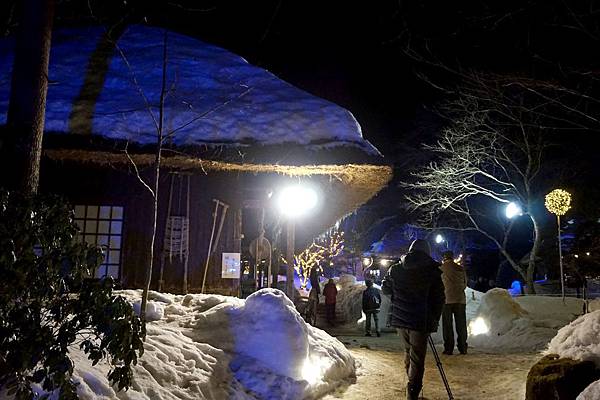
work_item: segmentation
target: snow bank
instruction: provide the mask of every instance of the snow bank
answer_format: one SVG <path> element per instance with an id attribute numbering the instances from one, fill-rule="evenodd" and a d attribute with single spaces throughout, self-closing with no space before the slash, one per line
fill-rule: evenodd
<path id="1" fill-rule="evenodd" d="M 243 300 L 226 296 L 191 294 L 185 296 L 151 293 L 147 315 L 152 321 L 147 324 L 147 336 L 144 354 L 134 368 L 134 385 L 126 392 L 116 392 L 109 384 L 106 377 L 109 366 L 101 363 L 93 367 L 84 354 L 76 348 L 70 352 L 75 362 L 74 380 L 78 383 L 78 393 L 81 399 L 156 400 L 226 399 L 302 399 L 319 397 L 355 376 L 355 363 L 351 355 L 340 342 L 323 331 L 306 324 L 294 308 L 293 304 L 281 291 L 274 289 L 263 289 Z M 135 305 L 140 301 L 141 291 L 126 291 L 118 292 Z"/>
<path id="2" fill-rule="evenodd" d="M 582 305 L 580 299 L 569 299 L 563 304 L 562 299 L 538 296 L 529 296 L 513 299 L 505 289 L 492 289 L 481 297 L 479 307 L 475 316 L 469 320 L 469 336 L 468 341 L 470 346 L 501 352 L 542 350 L 555 334 L 558 329 L 573 320 L 581 309 Z"/>
<path id="3" fill-rule="evenodd" d="M 344 328 L 349 329 L 363 329 L 364 325 L 365 317 L 362 311 L 362 295 L 366 287 L 364 281 L 357 281 L 355 276 L 345 274 L 336 279 L 336 285 L 338 292 L 336 300 L 336 314 L 340 320 L 344 321 Z M 382 294 L 382 302 L 379 315 L 379 325 L 380 329 L 386 326 L 390 305 L 390 301 L 389 297 Z M 320 301 L 324 303 L 324 296 L 320 296 Z M 375 288 L 381 290 L 381 286 L 374 285 Z"/>
<path id="4" fill-rule="evenodd" d="M 596 310 L 588 314 L 582 315 L 574 321 L 560 329 L 557 334 L 551 341 L 548 346 L 546 353 L 552 353 L 577 360 L 588 360 L 594 362 L 600 369 L 600 310 Z M 589 385 L 577 398 L 577 400 L 596 400 L 600 398 L 600 380 Z"/>
<path id="5" fill-rule="evenodd" d="M 576 400 L 596 400 L 600 399 L 600 380 L 599 380 L 590 384 L 583 392 L 579 394 Z"/>
<path id="6" fill-rule="evenodd" d="M 598 310 L 580 317 L 566 326 L 560 329 L 556 335 L 549 344 L 547 352 L 557 354 L 562 357 L 566 357 L 578 360 L 588 360 L 592 361 L 600 368 L 600 310 Z"/>

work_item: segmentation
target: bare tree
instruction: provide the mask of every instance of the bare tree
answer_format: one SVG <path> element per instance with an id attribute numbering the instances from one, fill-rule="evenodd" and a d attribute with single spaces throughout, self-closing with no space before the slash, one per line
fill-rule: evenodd
<path id="1" fill-rule="evenodd" d="M 171 129 L 165 127 L 165 121 L 168 117 L 166 113 L 166 103 L 171 92 L 175 90 L 177 83 L 176 77 L 170 82 L 168 76 L 168 33 L 165 29 L 163 33 L 161 84 L 159 95 L 158 104 L 152 104 L 139 83 L 138 78 L 129 62 L 124 50 L 114 41 L 114 46 L 127 67 L 130 74 L 131 82 L 141 99 L 155 130 L 156 138 L 154 150 L 155 156 L 151 167 L 152 173 L 149 182 L 142 175 L 135 160 L 135 155 L 130 154 L 127 147 L 123 150 L 128 159 L 137 178 L 144 188 L 150 193 L 152 200 L 152 215 L 149 221 L 151 229 L 151 242 L 149 248 L 149 260 L 145 275 L 140 313 L 140 317 L 145 321 L 145 314 L 152 277 L 156 236 L 159 199 L 159 186 L 163 156 L 167 144 L 182 130 L 193 123 L 205 118 L 224 107 L 253 91 L 251 86 L 240 83 L 240 93 L 198 112 L 188 120 Z M 170 153 L 175 151 L 169 149 Z"/>
<path id="2" fill-rule="evenodd" d="M 17 183 L 25 193 L 33 194 L 37 192 L 39 184 L 39 175 L 45 117 L 46 99 L 48 83 L 48 67 L 51 43 L 51 36 L 55 5 L 53 0 L 27 0 L 20 2 L 20 20 L 13 66 L 10 99 L 7 120 L 11 135 L 9 152 L 14 151 L 10 156 L 15 157 L 17 162 Z"/>
<path id="3" fill-rule="evenodd" d="M 451 120 L 450 124 L 442 133 L 436 144 L 424 146 L 436 155 L 436 160 L 413 173 L 415 179 L 408 184 L 410 192 L 406 197 L 414 210 L 418 211 L 425 226 L 461 230 L 473 230 L 482 234 L 494 243 L 513 268 L 520 274 L 527 283 L 529 292 L 534 293 L 533 285 L 536 257 L 540 246 L 541 236 L 540 222 L 533 205 L 542 198 L 543 182 L 547 167 L 543 160 L 544 149 L 548 146 L 547 130 L 543 123 L 543 108 L 541 104 L 532 105 L 528 103 L 527 93 L 510 85 L 505 85 L 499 80 L 471 74 L 456 100 L 446 104 L 443 110 Z M 525 268 L 511 255 L 507 247 L 515 219 L 508 220 L 499 215 L 498 206 L 505 206 L 512 202 L 521 206 L 523 215 L 532 222 L 532 245 Z"/>

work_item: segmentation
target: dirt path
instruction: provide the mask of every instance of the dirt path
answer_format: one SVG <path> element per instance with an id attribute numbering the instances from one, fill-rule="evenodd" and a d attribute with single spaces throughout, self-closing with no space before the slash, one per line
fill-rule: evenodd
<path id="1" fill-rule="evenodd" d="M 513 400 L 524 399 L 526 377 L 530 367 L 542 357 L 536 353 L 522 354 L 488 354 L 472 348 L 467 356 L 457 355 L 448 356 L 440 354 L 442 349 L 438 348 L 444 368 L 456 400 L 476 400 L 487 399 Z M 354 355 L 359 365 L 357 383 L 341 389 L 325 398 L 327 400 L 339 399 L 362 400 L 405 399 L 406 378 L 403 368 L 403 353 L 398 342 L 398 338 L 393 334 L 389 333 L 380 338 L 367 338 L 360 336 L 339 335 L 338 339 L 344 343 Z M 428 400 L 443 400 L 448 398 L 432 354 L 427 352 L 423 397 Z"/>

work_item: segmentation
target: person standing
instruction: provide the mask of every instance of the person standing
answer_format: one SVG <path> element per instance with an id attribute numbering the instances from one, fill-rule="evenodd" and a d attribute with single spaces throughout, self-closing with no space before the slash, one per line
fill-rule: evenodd
<path id="1" fill-rule="evenodd" d="M 337 288 L 333 279 L 329 279 L 328 283 L 324 286 L 323 293 L 325 297 L 326 318 L 329 324 L 333 325 L 335 321 L 335 310 L 337 294 Z"/>
<path id="2" fill-rule="evenodd" d="M 441 268 L 442 272 L 442 279 L 445 291 L 445 302 L 442 314 L 442 325 L 444 345 L 443 354 L 452 355 L 455 344 L 453 321 L 455 325 L 457 338 L 456 345 L 461 354 L 467 354 L 467 347 L 466 300 L 465 291 L 467 284 L 466 272 L 464 267 L 454 262 L 454 255 L 452 251 L 445 251 L 443 255 Z"/>
<path id="3" fill-rule="evenodd" d="M 383 282 L 383 293 L 392 296 L 392 318 L 391 325 L 397 329 L 405 349 L 405 367 L 408 375 L 407 394 L 407 400 L 416 400 L 422 388 L 422 383 L 424 372 L 424 367 L 428 338 L 431 332 L 436 332 L 444 303 L 444 289 L 441 276 L 440 264 L 431 258 L 429 245 L 426 241 L 417 239 L 411 243 L 408 253 L 401 258 L 400 262 L 391 266 Z"/>
<path id="4" fill-rule="evenodd" d="M 373 281 L 366 279 L 365 283 L 367 287 L 363 292 L 362 301 L 362 308 L 366 318 L 365 323 L 365 329 L 366 333 L 365 336 L 371 336 L 371 319 L 375 320 L 374 321 L 375 327 L 375 332 L 378 338 L 381 336 L 380 333 L 378 321 L 378 314 L 380 310 L 381 304 L 381 297 L 378 289 L 373 287 Z"/>

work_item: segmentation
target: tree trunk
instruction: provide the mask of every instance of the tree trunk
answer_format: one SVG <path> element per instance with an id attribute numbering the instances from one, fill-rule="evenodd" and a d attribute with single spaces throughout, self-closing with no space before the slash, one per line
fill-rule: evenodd
<path id="1" fill-rule="evenodd" d="M 539 249 L 540 241 L 540 228 L 534 216 L 529 214 L 531 220 L 533 224 L 534 230 L 534 240 L 533 245 L 530 252 L 528 265 L 527 272 L 527 278 L 528 294 L 535 294 L 534 282 L 535 278 L 535 266 L 537 254 Z"/>
<path id="2" fill-rule="evenodd" d="M 16 44 L 12 75 L 10 99 L 7 117 L 7 123 L 10 136 L 8 142 L 13 151 L 12 158 L 15 163 L 16 183 L 26 193 L 33 194 L 38 192 L 40 163 L 45 117 L 46 98 L 48 83 L 48 69 L 54 8 L 54 0 L 21 0 L 20 23 Z"/>

